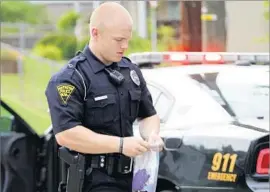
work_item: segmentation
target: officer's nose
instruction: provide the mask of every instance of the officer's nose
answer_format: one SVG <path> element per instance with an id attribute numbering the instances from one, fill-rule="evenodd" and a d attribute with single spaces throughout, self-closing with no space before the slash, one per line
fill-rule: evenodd
<path id="1" fill-rule="evenodd" d="M 121 49 L 127 49 L 128 47 L 128 43 L 129 42 L 125 41 L 121 44 Z"/>

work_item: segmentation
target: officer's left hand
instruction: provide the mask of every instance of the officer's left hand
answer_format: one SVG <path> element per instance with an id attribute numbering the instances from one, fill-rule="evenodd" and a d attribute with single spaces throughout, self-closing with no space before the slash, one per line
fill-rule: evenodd
<path id="1" fill-rule="evenodd" d="M 164 147 L 164 143 L 162 139 L 158 134 L 154 133 L 152 133 L 149 137 L 148 141 L 150 145 L 150 148 L 155 151 L 162 151 Z"/>

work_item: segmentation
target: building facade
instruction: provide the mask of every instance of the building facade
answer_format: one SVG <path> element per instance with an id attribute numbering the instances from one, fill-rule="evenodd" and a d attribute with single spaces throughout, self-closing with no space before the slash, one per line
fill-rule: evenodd
<path id="1" fill-rule="evenodd" d="M 226 1 L 227 29 L 227 51 L 234 52 L 269 52 L 269 41 L 263 39 L 269 38 L 269 21 L 266 20 L 263 15 L 267 8 L 269 11 L 269 7 L 265 7 L 263 1 Z"/>

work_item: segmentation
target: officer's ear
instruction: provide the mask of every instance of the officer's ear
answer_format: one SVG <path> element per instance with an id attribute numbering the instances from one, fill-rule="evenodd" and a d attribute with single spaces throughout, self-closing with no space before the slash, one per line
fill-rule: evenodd
<path id="1" fill-rule="evenodd" d="M 96 39 L 97 38 L 99 34 L 99 30 L 95 27 L 93 27 L 92 29 L 91 27 L 90 34 L 91 32 L 91 37 L 92 39 Z"/>

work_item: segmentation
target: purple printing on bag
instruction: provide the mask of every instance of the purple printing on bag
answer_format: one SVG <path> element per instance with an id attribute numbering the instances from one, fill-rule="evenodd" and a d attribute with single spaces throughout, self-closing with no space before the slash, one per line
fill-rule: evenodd
<path id="1" fill-rule="evenodd" d="M 146 184 L 150 177 L 149 173 L 148 175 L 146 169 L 141 169 L 139 170 L 135 173 L 135 174 L 133 178 L 132 187 L 132 189 L 136 191 L 144 189 L 142 188 L 145 187 Z"/>

